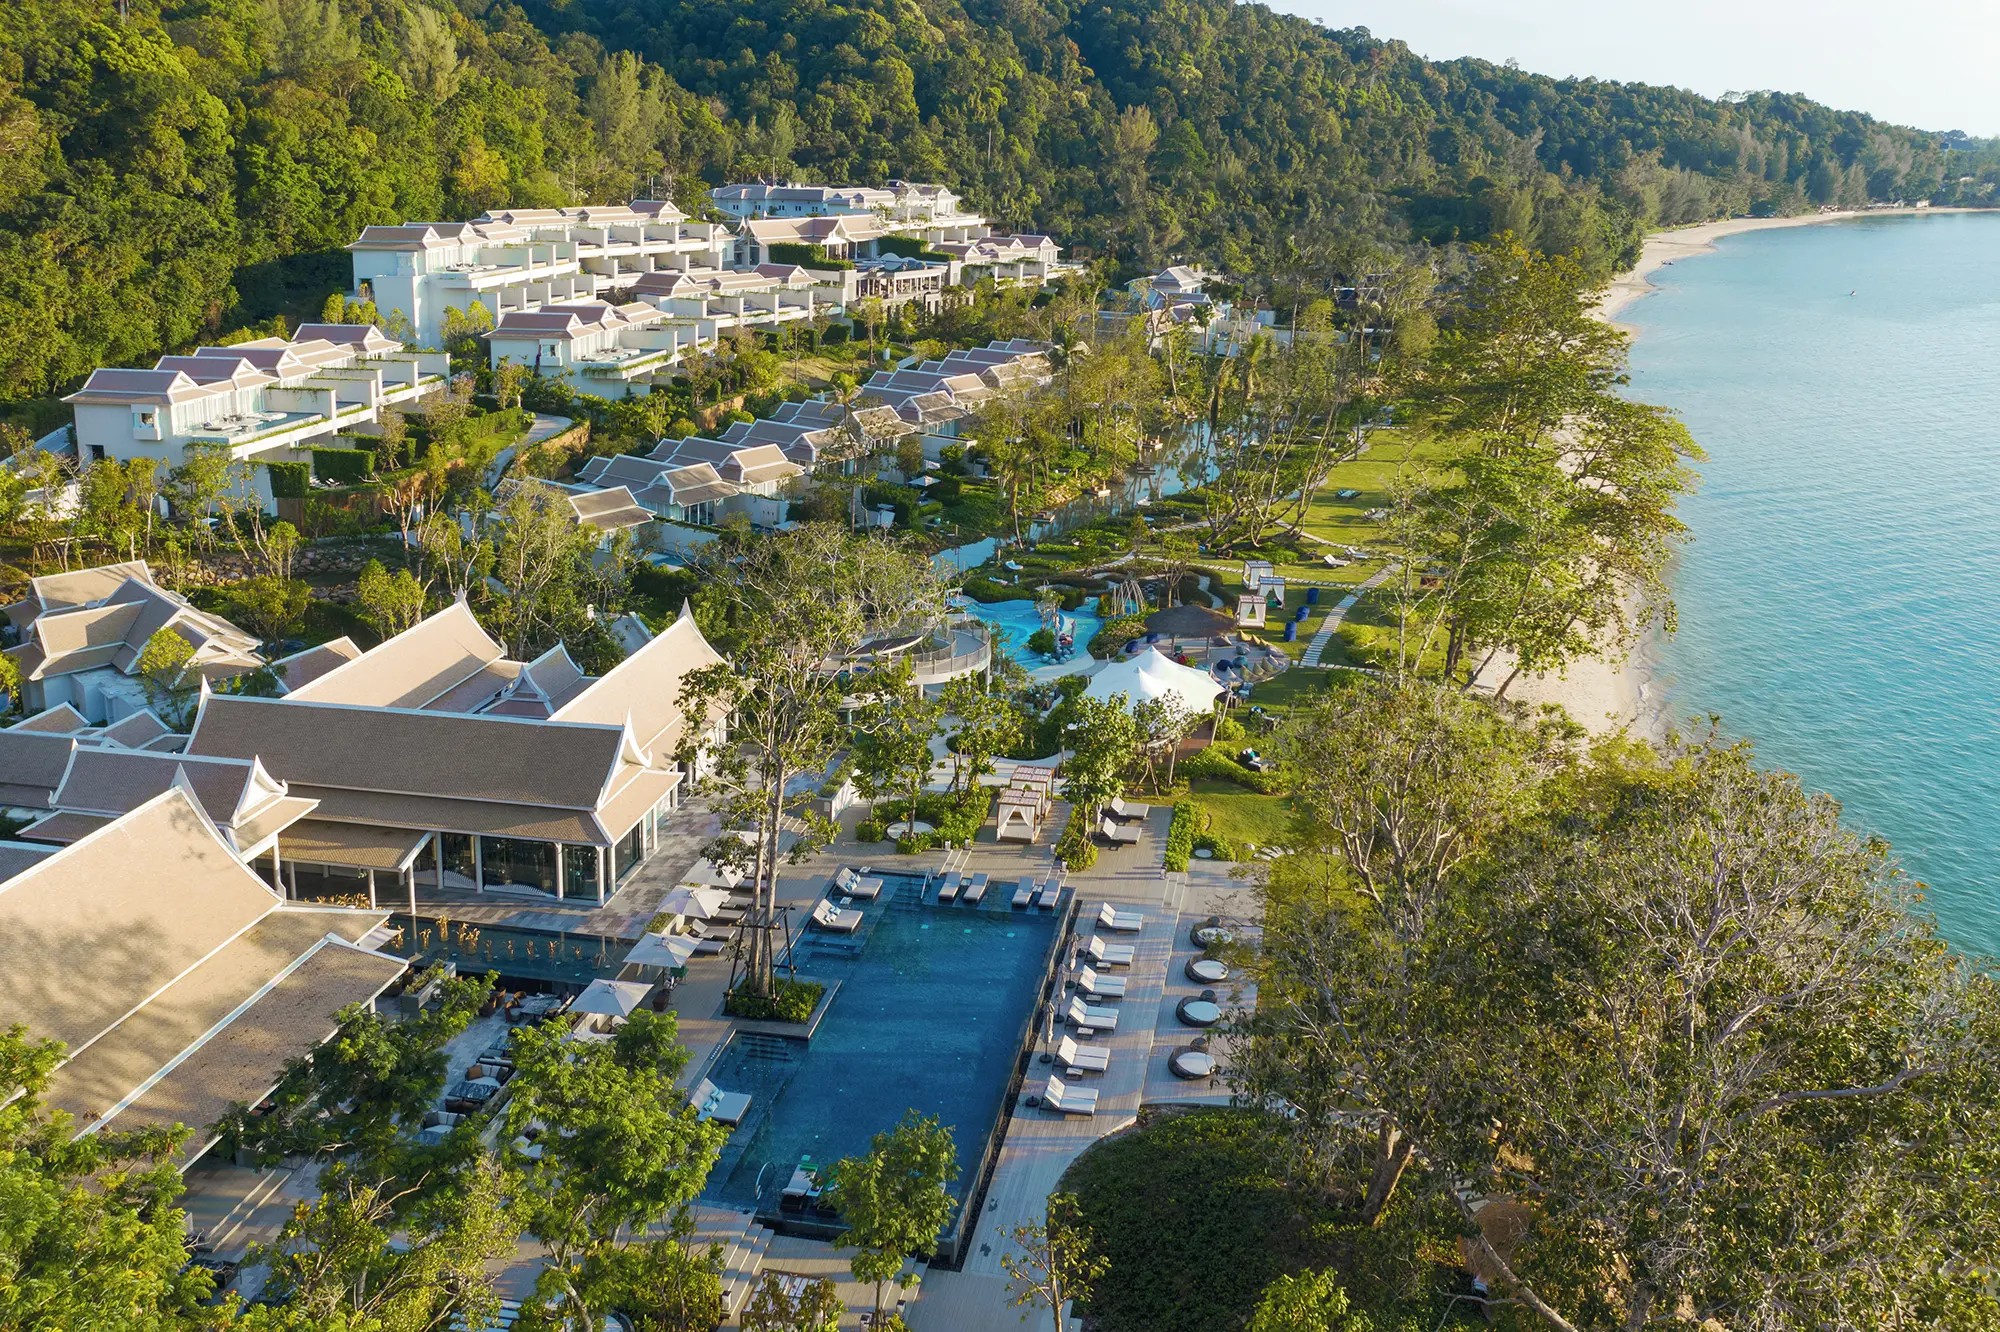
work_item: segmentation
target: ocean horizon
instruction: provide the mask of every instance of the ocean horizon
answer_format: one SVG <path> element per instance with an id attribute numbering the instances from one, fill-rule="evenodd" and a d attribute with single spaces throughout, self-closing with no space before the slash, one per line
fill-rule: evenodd
<path id="1" fill-rule="evenodd" d="M 1763 764 L 1785 768 L 1841 802 L 1851 827 L 1889 839 L 1906 871 L 1921 881 L 1944 934 L 1964 952 L 2000 955 L 2000 702 L 1993 687 L 2000 677 L 2000 213 L 1862 219 L 1725 236 L 1713 251 L 1653 272 L 1654 291 L 1617 315 L 1634 333 L 1631 394 L 1678 410 L 1707 454 L 1700 487 L 1679 508 L 1693 535 L 1670 574 L 1680 628 L 1645 647 L 1649 708 L 1678 723 L 1718 713 L 1727 734 L 1752 739 Z"/>

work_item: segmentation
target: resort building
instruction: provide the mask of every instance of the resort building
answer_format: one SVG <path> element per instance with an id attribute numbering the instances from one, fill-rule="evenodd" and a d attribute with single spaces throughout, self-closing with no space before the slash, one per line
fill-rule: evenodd
<path id="1" fill-rule="evenodd" d="M 713 224 L 688 221 L 670 202 L 636 200 L 629 205 L 495 210 L 470 223 L 416 223 L 367 227 L 348 248 L 353 257 L 353 295 L 373 300 L 385 321 L 406 323 L 420 344 L 440 345 L 445 311 L 483 304 L 495 325 L 507 314 L 624 291 L 648 273 L 664 270 L 723 267 L 729 234 Z"/>
<path id="2" fill-rule="evenodd" d="M 739 443 L 694 436 L 660 441 L 646 456 L 610 455 L 587 459 L 568 489 L 605 495 L 623 494 L 636 507 L 670 524 L 694 528 L 712 527 L 727 516 L 740 515 L 755 527 L 774 530 L 787 520 L 790 500 L 807 469 L 773 443 Z M 671 553 L 702 542 L 701 536 L 673 530 L 654 530 L 647 535 Z"/>
<path id="3" fill-rule="evenodd" d="M 158 586 L 143 560 L 48 575 L 31 580 L 29 596 L 5 609 L 17 645 L 5 649 L 21 676 L 24 709 L 39 712 L 66 703 L 89 725 L 105 725 L 150 709 L 145 683 L 137 677 L 138 660 L 154 634 L 171 630 L 195 650 L 182 671 L 216 682 L 257 670 L 266 663 L 256 650 L 260 641 L 221 617 L 199 610 L 176 593 Z"/>
<path id="4" fill-rule="evenodd" d="M 818 316 L 841 314 L 838 304 L 820 289 L 814 275 L 798 265 L 768 263 L 744 270 L 711 269 L 653 273 L 642 278 L 630 289 L 635 300 L 645 301 L 678 320 L 689 320 L 702 327 L 711 344 L 718 333 L 738 328 L 772 327 L 786 323 L 808 322 Z"/>
<path id="5" fill-rule="evenodd" d="M 250 462 L 307 461 L 309 446 L 330 444 L 334 435 L 376 422 L 382 407 L 410 402 L 441 384 L 449 371 L 445 355 L 410 351 L 372 325 L 305 324 L 290 339 L 266 338 L 161 358 L 152 369 L 97 369 L 79 390 L 63 399 L 73 407 L 73 427 L 40 440 L 40 448 L 74 454 L 76 461 L 154 459 L 165 469 L 180 465 L 190 444 L 225 445 L 236 459 Z M 254 484 L 267 505 L 271 498 L 268 475 L 258 468 Z"/>
<path id="6" fill-rule="evenodd" d="M 1001 393 L 1020 391 L 1050 382 L 1054 378 L 1047 345 L 1022 339 L 990 342 L 986 347 L 954 351 L 943 357 L 896 370 L 878 372 L 863 385 L 864 399 L 888 407 L 907 424 L 924 431 L 926 455 L 935 459 L 944 445 L 957 442 L 958 422 L 971 415 L 980 405 Z"/>
<path id="7" fill-rule="evenodd" d="M 691 348 L 714 345 L 714 328 L 692 320 L 678 320 L 645 300 L 613 305 L 593 298 L 546 305 L 532 311 L 506 313 L 492 330 L 484 334 L 492 364 L 510 361 L 531 367 L 536 375 L 562 380 L 578 391 L 616 399 L 649 390 L 653 374 L 676 363 Z"/>
<path id="8" fill-rule="evenodd" d="M 961 198 L 945 185 L 891 180 L 887 187 L 746 183 L 723 185 L 710 190 L 711 203 L 719 212 L 736 219 L 768 219 L 843 216 L 871 216 L 893 229 L 945 229 L 957 226 L 983 226 L 984 218 L 963 211 Z"/>
<path id="9" fill-rule="evenodd" d="M 968 286 L 989 278 L 999 287 L 1037 285 L 1050 278 L 1076 270 L 1076 266 L 1061 262 L 1059 248 L 1052 238 L 1039 234 L 1010 234 L 994 233 L 976 239 L 938 242 L 931 248 L 957 263 L 961 281 Z"/>
<path id="10" fill-rule="evenodd" d="M 847 405 L 822 399 L 781 403 L 770 417 L 748 422 L 733 422 L 718 435 L 723 442 L 740 445 L 771 444 L 778 446 L 785 456 L 810 472 L 825 464 L 836 464 L 851 472 L 858 460 L 872 455 L 918 427 L 897 415 L 893 408 L 881 405 Z"/>
<path id="11" fill-rule="evenodd" d="M 53 1075 L 45 1103 L 74 1117 L 76 1135 L 188 1126 L 193 1131 L 176 1156 L 183 1170 L 216 1142 L 214 1126 L 233 1106 L 257 1104 L 279 1083 L 287 1064 L 334 1034 L 342 1008 L 374 1000 L 403 973 L 406 963 L 377 949 L 388 938 L 384 913 L 289 904 L 248 868 L 185 784 L 174 784 L 61 846 L 0 841 L 0 968 L 12 1019 L 26 1023 L 30 1036 L 62 1041 L 66 1059 Z"/>
<path id="12" fill-rule="evenodd" d="M 635 455 L 624 454 L 593 457 L 586 462 L 569 488 L 577 494 L 624 495 L 653 517 L 675 524 L 711 527 L 742 506 L 730 503 L 740 495 L 739 487 L 722 479 L 713 466 L 706 463 L 673 464 Z"/>
<path id="13" fill-rule="evenodd" d="M 489 891 L 602 901 L 657 847 L 661 821 L 678 804 L 690 773 L 675 755 L 690 726 L 709 744 L 722 736 L 722 716 L 687 718 L 679 705 L 681 681 L 688 673 L 721 662 L 687 613 L 601 678 L 586 675 L 559 646 L 528 662 L 512 660 L 461 602 L 277 698 L 205 697 L 187 747 L 190 754 L 259 761 L 293 796 L 318 802 L 311 814 L 280 833 L 285 889 L 292 897 L 377 901 L 391 891 L 415 910 L 419 890 L 447 898 Z"/>

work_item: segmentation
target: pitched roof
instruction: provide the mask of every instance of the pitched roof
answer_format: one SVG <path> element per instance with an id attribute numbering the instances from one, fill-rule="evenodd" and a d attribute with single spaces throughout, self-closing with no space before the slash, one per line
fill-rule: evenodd
<path id="1" fill-rule="evenodd" d="M 505 655 L 500 645 L 485 632 L 465 602 L 454 602 L 376 647 L 288 689 L 287 699 L 416 709 L 434 701 Z"/>
<path id="2" fill-rule="evenodd" d="M 64 1041 L 72 1055 L 279 906 L 279 899 L 218 837 L 184 790 L 175 788 L 0 883 L 0 991 L 36 1034 Z"/>
<path id="3" fill-rule="evenodd" d="M 554 714 L 554 721 L 629 725 L 634 738 L 648 753 L 653 767 L 669 766 L 672 761 L 670 751 L 681 739 L 684 723 L 680 683 L 689 672 L 723 663 L 724 659 L 707 641 L 686 610 L 651 641 L 581 691 Z"/>
<path id="4" fill-rule="evenodd" d="M 89 727 L 87 719 L 68 702 L 57 704 L 4 729 L 12 731 L 58 735 L 69 735 Z"/>
<path id="5" fill-rule="evenodd" d="M 51 803 L 62 811 L 116 816 L 134 809 L 176 785 L 182 785 L 193 795 L 210 821 L 225 830 L 244 830 L 256 817 L 286 803 L 295 806 L 305 802 L 287 801 L 284 785 L 274 779 L 254 760 L 83 746 L 76 750 Z M 290 811 L 294 820 L 309 811 L 310 805 Z M 237 838 L 239 851 L 259 838 L 246 842 Z"/>
<path id="6" fill-rule="evenodd" d="M 363 651 L 349 637 L 344 636 L 307 648 L 271 663 L 284 689 L 291 692 L 319 678 L 336 667 L 361 656 Z"/>
<path id="7" fill-rule="evenodd" d="M 75 738 L 67 733 L 52 733 L 11 728 L 0 731 L 0 805 L 39 809 L 50 808 L 54 791 L 61 783 L 72 756 L 79 747 Z"/>
<path id="8" fill-rule="evenodd" d="M 147 561 L 137 561 L 115 563 L 36 577 L 30 581 L 30 600 L 36 605 L 36 612 L 86 605 L 107 599 L 129 579 L 135 578 L 148 583 L 155 582 Z"/>

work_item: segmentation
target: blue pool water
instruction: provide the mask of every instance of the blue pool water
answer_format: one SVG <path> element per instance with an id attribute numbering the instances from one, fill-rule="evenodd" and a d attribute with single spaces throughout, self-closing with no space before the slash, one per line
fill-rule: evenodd
<path id="1" fill-rule="evenodd" d="M 1026 650 L 1027 639 L 1043 625 L 1033 600 L 1022 599 L 990 603 L 969 602 L 966 608 L 970 614 L 993 628 L 996 639 L 1017 660 L 1025 664 L 1037 664 L 1042 658 Z M 1086 610 L 1061 612 L 1065 619 L 1074 621 L 1074 646 L 1079 658 L 1087 661 L 1084 650 L 1103 624 L 1102 618 Z"/>
<path id="2" fill-rule="evenodd" d="M 1729 731 L 1755 739 L 1761 759 L 1842 800 L 1850 824 L 1888 838 L 1909 871 L 1929 885 L 1929 903 L 1947 937 L 1969 952 L 2000 953 L 2000 723 L 1993 682 L 2000 655 L 2000 439 L 2000 215 L 1951 215 L 1862 221 L 1740 235 L 1654 276 L 1661 289 L 1620 315 L 1636 328 L 1633 394 L 1678 409 L 1707 453 L 1700 490 L 1679 508 L 1694 535 L 1672 576 L 1680 631 L 1656 651 L 1670 717 L 1719 711 Z"/>
<path id="3" fill-rule="evenodd" d="M 744 1208 L 773 1203 L 802 1156 L 823 1166 L 867 1151 L 874 1134 L 889 1130 L 912 1107 L 953 1128 L 962 1173 L 953 1191 L 960 1199 L 1000 1111 L 1057 928 L 1053 913 L 1010 910 L 1011 889 L 990 888 L 980 909 L 917 903 L 920 880 L 894 876 L 882 900 L 866 907 L 870 919 L 858 951 L 832 942 L 815 930 L 800 950 L 800 975 L 842 985 L 810 1042 L 739 1034 L 721 1051 L 708 1073 L 716 1087 L 753 1096 L 750 1113 L 733 1134 L 704 1191 L 711 1200 Z"/>

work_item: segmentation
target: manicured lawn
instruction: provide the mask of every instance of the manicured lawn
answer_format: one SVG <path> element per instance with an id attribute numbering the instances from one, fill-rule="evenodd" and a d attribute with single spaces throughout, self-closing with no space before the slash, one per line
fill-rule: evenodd
<path id="1" fill-rule="evenodd" d="M 1190 795 L 1201 812 L 1196 831 L 1231 843 L 1241 849 L 1247 859 L 1250 847 L 1278 844 L 1286 841 L 1292 814 L 1292 803 L 1287 796 L 1257 794 L 1225 780 L 1200 778 L 1190 782 Z"/>

